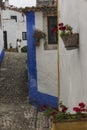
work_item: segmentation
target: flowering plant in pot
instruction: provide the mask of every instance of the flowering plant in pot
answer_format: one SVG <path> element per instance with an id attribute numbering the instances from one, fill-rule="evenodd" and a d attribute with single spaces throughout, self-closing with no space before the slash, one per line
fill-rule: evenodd
<path id="1" fill-rule="evenodd" d="M 38 29 L 35 29 L 33 34 L 33 38 L 34 37 L 36 41 L 35 44 L 36 46 L 40 46 L 40 39 L 44 38 L 45 40 L 46 34 L 44 32 Z"/>
<path id="2" fill-rule="evenodd" d="M 66 49 L 69 50 L 78 48 L 79 44 L 79 34 L 77 33 L 73 33 L 73 28 L 69 25 L 68 24 L 64 25 L 63 23 L 59 23 L 59 25 L 60 35 L 64 43 Z"/>
<path id="3" fill-rule="evenodd" d="M 59 130 L 57 129 L 62 130 L 74 130 L 72 129 L 77 130 L 87 130 L 87 109 L 85 103 L 82 102 L 78 104 L 78 106 L 73 108 L 73 110 L 75 113 L 76 114 L 72 114 L 68 112 L 67 113 L 68 108 L 69 107 L 67 107 L 61 103 L 58 105 L 60 105 L 59 107 L 59 111 L 58 109 L 47 106 L 43 105 L 45 106 L 42 106 L 42 110 L 44 110 L 46 116 L 48 116 L 51 120 L 52 118 L 52 126 L 51 130 Z"/>

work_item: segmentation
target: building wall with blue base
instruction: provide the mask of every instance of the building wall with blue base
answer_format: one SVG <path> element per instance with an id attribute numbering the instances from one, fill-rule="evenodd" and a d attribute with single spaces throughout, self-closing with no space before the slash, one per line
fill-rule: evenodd
<path id="1" fill-rule="evenodd" d="M 33 34 L 35 26 L 35 13 L 33 12 L 26 12 L 27 29 L 27 36 L 28 52 L 28 79 L 29 95 L 29 101 L 35 106 L 39 108 L 42 105 L 48 105 L 54 107 L 58 108 L 56 107 L 58 107 L 58 98 L 49 94 L 48 94 L 38 91 L 38 87 L 37 74 L 37 65 L 36 52 L 36 48 L 34 44 L 35 40 L 33 37 Z"/>
<path id="2" fill-rule="evenodd" d="M 0 54 L 0 63 L 1 65 L 4 55 L 4 50 L 3 48 Z"/>

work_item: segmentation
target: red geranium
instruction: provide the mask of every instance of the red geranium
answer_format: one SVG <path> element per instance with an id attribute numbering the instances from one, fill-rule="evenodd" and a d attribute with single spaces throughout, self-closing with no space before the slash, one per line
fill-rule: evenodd
<path id="1" fill-rule="evenodd" d="M 55 111 L 54 111 L 51 113 L 51 116 L 55 117 L 53 116 L 55 116 L 57 112 Z"/>
<path id="2" fill-rule="evenodd" d="M 87 110 L 87 109 L 83 108 L 81 108 L 81 112 L 86 112 Z"/>
<path id="3" fill-rule="evenodd" d="M 72 109 L 76 112 L 81 112 L 81 109 L 79 107 L 75 107 Z"/>
<path id="4" fill-rule="evenodd" d="M 86 105 L 82 102 L 77 105 L 80 106 L 82 108 L 86 107 L 84 106 Z"/>
<path id="5" fill-rule="evenodd" d="M 59 30 L 66 30 L 66 26 L 62 26 L 64 27 L 59 27 Z"/>
<path id="6" fill-rule="evenodd" d="M 63 23 L 59 23 L 59 30 L 64 30 L 62 31 L 66 30 L 66 25 L 65 27 Z"/>
<path id="7" fill-rule="evenodd" d="M 71 29 L 73 29 L 69 24 L 65 24 L 65 26 L 63 23 L 59 23 L 58 26 L 60 31 L 60 35 L 61 37 L 66 36 L 72 34 L 73 34 L 73 30 Z"/>
<path id="8" fill-rule="evenodd" d="M 57 28 L 55 26 L 53 29 L 52 27 L 52 32 L 55 32 L 53 33 L 57 32 Z"/>
<path id="9" fill-rule="evenodd" d="M 60 26 L 61 26 L 65 25 L 62 23 L 57 24 Z"/>
<path id="10" fill-rule="evenodd" d="M 66 107 L 65 106 L 62 110 L 62 112 L 66 112 L 68 108 Z"/>
<path id="11" fill-rule="evenodd" d="M 41 106 L 41 110 L 45 111 L 47 107 L 48 106 L 45 105 Z"/>

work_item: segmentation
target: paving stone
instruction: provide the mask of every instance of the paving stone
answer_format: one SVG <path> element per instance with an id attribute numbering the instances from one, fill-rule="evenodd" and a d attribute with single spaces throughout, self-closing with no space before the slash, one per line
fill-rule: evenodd
<path id="1" fill-rule="evenodd" d="M 46 117 L 45 117 L 44 113 L 37 110 L 37 108 L 36 108 L 30 104 L 29 103 L 29 98 L 28 91 L 29 91 L 27 86 L 28 86 L 27 80 L 26 65 L 27 54 L 25 53 L 18 53 L 6 52 L 5 55 L 3 62 L 0 69 L 0 130 L 49 130 L 51 125 L 51 124 L 50 120 Z"/>

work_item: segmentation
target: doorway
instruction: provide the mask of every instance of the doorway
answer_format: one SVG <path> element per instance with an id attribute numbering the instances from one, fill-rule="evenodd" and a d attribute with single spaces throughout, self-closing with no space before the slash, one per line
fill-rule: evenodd
<path id="1" fill-rule="evenodd" d="M 4 48 L 7 49 L 7 31 L 5 31 L 3 32 L 4 44 Z"/>

